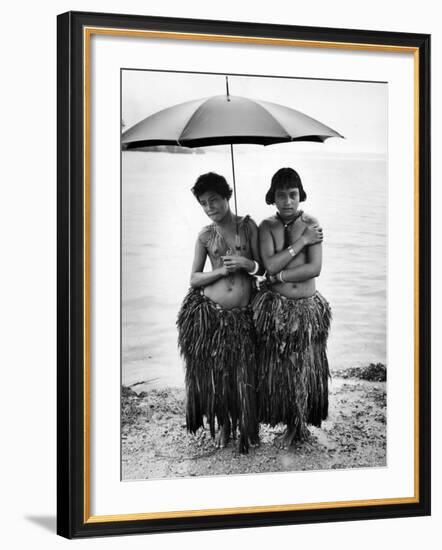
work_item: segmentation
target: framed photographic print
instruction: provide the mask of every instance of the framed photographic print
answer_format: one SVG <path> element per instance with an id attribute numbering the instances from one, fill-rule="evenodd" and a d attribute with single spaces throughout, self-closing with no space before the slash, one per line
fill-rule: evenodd
<path id="1" fill-rule="evenodd" d="M 430 513 L 430 43 L 429 35 L 71 12 L 58 16 L 58 533 L 66 538 L 426 515 Z"/>

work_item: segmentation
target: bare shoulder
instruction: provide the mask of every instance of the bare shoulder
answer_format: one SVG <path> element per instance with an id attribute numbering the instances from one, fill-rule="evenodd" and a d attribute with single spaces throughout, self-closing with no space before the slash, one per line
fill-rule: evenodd
<path id="1" fill-rule="evenodd" d="M 310 214 L 305 212 L 303 212 L 301 216 L 301 220 L 305 225 L 310 226 L 319 225 L 319 220 Z"/>
<path id="2" fill-rule="evenodd" d="M 250 230 L 251 230 L 253 234 L 257 233 L 258 229 L 258 227 L 255 221 L 251 216 L 247 215 L 248 216 L 244 216 L 241 220 L 241 222 L 245 223 Z"/>
<path id="3" fill-rule="evenodd" d="M 206 245 L 210 238 L 213 231 L 213 224 L 209 224 L 211 225 L 204 226 L 200 231 L 198 234 L 198 240 L 205 245 Z"/>
<path id="4" fill-rule="evenodd" d="M 276 217 L 277 216 L 271 216 L 267 218 L 263 219 L 259 225 L 259 229 L 262 230 L 270 230 L 276 226 L 278 225 L 278 221 Z"/>
<path id="5" fill-rule="evenodd" d="M 245 219 L 246 219 L 248 224 L 253 227 L 257 228 L 257 225 L 254 219 L 250 216 L 246 216 Z"/>

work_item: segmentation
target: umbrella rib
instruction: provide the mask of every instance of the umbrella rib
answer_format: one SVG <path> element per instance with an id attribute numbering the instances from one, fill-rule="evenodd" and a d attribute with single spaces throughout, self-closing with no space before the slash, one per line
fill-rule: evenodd
<path id="1" fill-rule="evenodd" d="M 205 104 L 210 98 L 205 98 L 202 102 L 198 107 L 199 108 L 195 109 L 186 122 L 183 127 L 180 133 L 180 137 L 183 135 L 191 123 L 193 119 L 202 108 Z M 185 147 L 185 145 L 181 145 L 180 141 L 178 139 L 178 142 L 180 145 Z"/>
<path id="2" fill-rule="evenodd" d="M 294 138 L 292 135 L 288 134 L 286 130 L 282 124 L 279 120 L 278 116 L 272 112 L 263 105 L 260 100 L 254 99 L 254 101 L 272 117 L 276 123 L 280 125 L 286 133 L 288 138 L 290 138 L 290 141 L 302 141 L 307 135 L 307 134 L 299 138 Z M 297 112 L 301 115 L 306 118 L 310 120 L 320 124 L 329 130 L 337 134 L 337 136 L 343 138 L 343 136 L 328 126 L 305 114 L 298 111 Z M 334 137 L 332 136 L 327 136 L 323 139 L 327 139 L 327 137 Z M 319 133 L 314 135 L 320 135 Z M 323 141 L 325 140 L 320 140 Z"/>
<path id="3" fill-rule="evenodd" d="M 169 145 L 178 144 L 179 146 L 186 147 L 186 145 L 182 145 L 179 139 L 173 138 L 166 139 L 166 138 L 140 138 L 135 140 L 126 142 L 127 134 L 132 133 L 136 128 L 141 126 L 153 116 L 161 115 L 178 106 L 182 106 L 188 103 L 194 103 L 201 102 L 197 109 L 198 110 L 209 98 L 205 97 L 198 100 L 194 100 L 170 107 L 165 108 L 152 114 L 147 117 L 140 120 L 122 133 L 122 141 L 129 149 L 132 142 L 137 144 L 134 148 L 146 146 L 147 147 L 155 145 Z M 195 110 L 190 115 L 183 125 L 183 126 L 178 135 L 181 136 L 193 115 L 196 111 Z"/>
<path id="4" fill-rule="evenodd" d="M 274 122 L 278 124 L 287 139 L 291 140 L 292 136 L 288 133 L 286 129 L 276 116 L 267 109 L 266 109 L 264 105 L 262 105 L 260 101 L 255 99 L 251 99 L 254 103 L 266 113 Z"/>
<path id="5" fill-rule="evenodd" d="M 179 146 L 185 147 L 187 146 L 182 144 L 179 138 L 182 136 L 192 120 L 195 115 L 202 107 L 208 100 L 210 98 L 202 98 L 201 103 L 198 107 L 198 108 L 193 111 L 183 126 L 182 130 L 180 131 L 179 136 L 177 140 L 177 142 Z"/>

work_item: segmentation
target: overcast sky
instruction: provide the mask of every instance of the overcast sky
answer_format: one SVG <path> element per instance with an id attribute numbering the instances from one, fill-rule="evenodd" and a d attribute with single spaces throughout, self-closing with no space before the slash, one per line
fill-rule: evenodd
<path id="1" fill-rule="evenodd" d="M 269 101 L 282 104 L 301 111 L 327 125 L 343 135 L 346 139 L 329 139 L 322 145 L 324 152 L 337 153 L 365 153 L 386 154 L 387 140 L 387 112 L 388 86 L 384 83 L 357 82 L 265 77 L 254 77 L 229 75 L 230 94 Z M 179 103 L 210 96 L 226 94 L 225 75 L 194 74 L 133 70 L 123 70 L 122 75 L 122 116 L 126 129 L 152 113 Z M 297 148 L 307 151 L 318 144 L 298 143 Z"/>

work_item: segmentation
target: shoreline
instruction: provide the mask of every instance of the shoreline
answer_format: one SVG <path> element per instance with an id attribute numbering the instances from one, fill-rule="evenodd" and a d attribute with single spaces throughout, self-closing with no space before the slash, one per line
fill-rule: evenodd
<path id="1" fill-rule="evenodd" d="M 260 427 L 260 445 L 250 449 L 247 455 L 238 454 L 236 442 L 231 441 L 226 448 L 217 449 L 207 429 L 202 428 L 194 435 L 187 432 L 185 422 L 185 397 L 184 388 L 152 389 L 138 393 L 123 385 L 122 398 L 122 480 L 177 478 L 181 477 L 295 471 L 380 467 L 386 467 L 386 367 L 380 363 L 343 371 L 335 371 L 329 387 L 330 407 L 328 419 L 322 423 L 321 428 L 309 426 L 311 434 L 307 441 L 298 443 L 286 450 L 277 449 L 272 442 L 285 428 L 282 424 L 273 428 L 262 423 Z"/>

